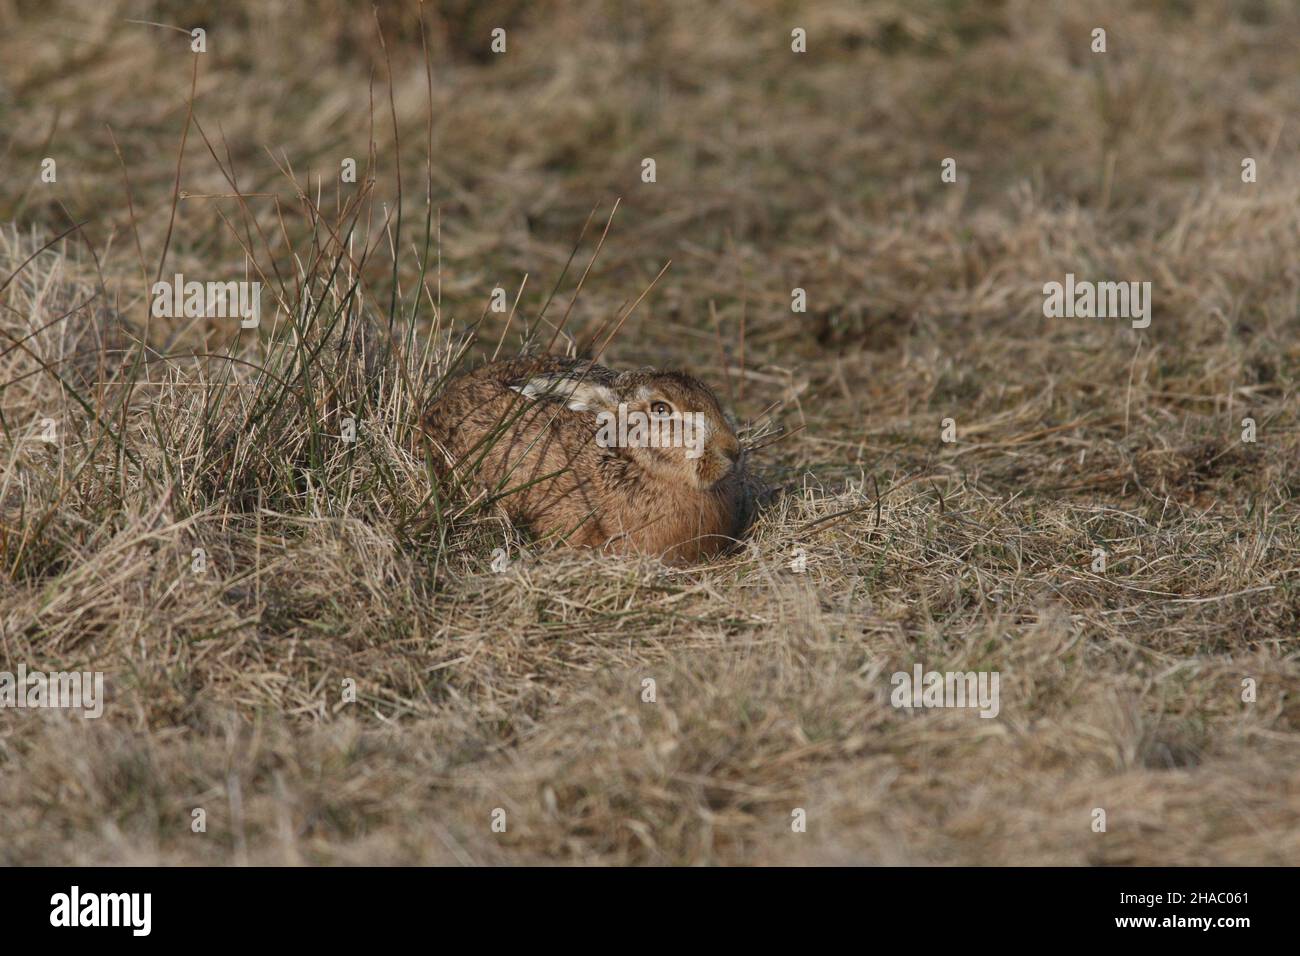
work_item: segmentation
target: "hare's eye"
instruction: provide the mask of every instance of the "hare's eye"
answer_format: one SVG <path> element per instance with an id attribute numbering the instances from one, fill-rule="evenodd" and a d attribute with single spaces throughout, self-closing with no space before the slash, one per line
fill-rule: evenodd
<path id="1" fill-rule="evenodd" d="M 667 402 L 661 401 L 656 401 L 651 404 L 650 409 L 652 415 L 656 417 L 669 417 L 672 413 L 672 408 Z"/>

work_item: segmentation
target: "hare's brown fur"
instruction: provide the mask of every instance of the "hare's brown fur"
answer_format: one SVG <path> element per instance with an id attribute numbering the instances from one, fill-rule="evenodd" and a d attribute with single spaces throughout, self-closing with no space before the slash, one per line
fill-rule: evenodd
<path id="1" fill-rule="evenodd" d="M 619 374 L 581 360 L 535 357 L 491 363 L 453 380 L 427 411 L 422 422 L 443 476 L 470 483 L 471 489 L 506 495 L 500 501 L 510 518 L 540 536 L 554 536 L 572 545 L 657 555 L 676 564 L 706 558 L 733 544 L 750 521 L 757 482 L 749 472 L 735 432 L 707 385 L 680 373 L 641 370 Z M 701 456 L 690 460 L 683 449 L 603 447 L 597 441 L 597 412 L 620 402 L 657 404 L 662 399 L 670 408 L 701 414 L 707 426 Z M 536 392 L 549 381 L 563 384 L 559 396 Z"/>

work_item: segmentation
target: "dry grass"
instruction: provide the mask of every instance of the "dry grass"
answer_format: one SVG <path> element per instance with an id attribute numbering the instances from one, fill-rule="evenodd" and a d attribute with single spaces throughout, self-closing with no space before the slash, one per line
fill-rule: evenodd
<path id="1" fill-rule="evenodd" d="M 9 863 L 661 863 L 1294 864 L 1300 861 L 1300 528 L 1297 523 L 1300 235 L 1294 54 L 1300 11 L 1282 0 L 1068 4 L 946 2 L 653 4 L 432 3 L 424 11 L 427 62 L 413 6 L 385 5 L 379 21 L 339 0 L 294 4 L 0 3 L 0 283 L 0 501 L 0 665 L 105 671 L 111 698 L 102 720 L 0 709 L 0 860 Z M 760 520 L 749 549 L 695 570 L 546 550 L 492 574 L 492 549 L 525 543 L 489 509 L 431 498 L 428 464 L 411 444 L 410 421 L 457 361 L 555 330 L 586 343 L 650 288 L 604 354 L 612 365 L 679 364 L 715 383 L 742 416 L 793 432 L 762 455 L 786 494 Z M 233 335 L 231 320 L 147 321 L 154 274 L 266 280 L 262 332 Z M 893 709 L 889 674 L 912 666 L 1001 673 L 1001 715 Z M 1043 318 L 1041 287 L 1065 275 L 1153 282 L 1153 324 Z M 127 20 L 207 26 L 209 52 L 194 60 L 182 33 Z M 520 299 L 510 324 L 485 308 L 496 284 Z M 506 56 L 486 51 L 492 26 L 509 29 Z M 1109 54 L 1087 52 L 1092 26 L 1108 28 Z M 337 182 L 341 157 L 357 158 L 359 184 Z M 810 314 L 790 314 L 791 287 L 808 289 Z M 810 53 L 789 53 L 791 27 L 809 30 Z M 938 181 L 945 156 L 958 159 L 959 184 Z M 357 444 L 337 440 L 346 414 L 358 419 Z M 1258 159 L 1259 182 L 1241 183 L 1241 157 Z M 35 441 L 45 417 L 57 420 L 57 443 Z M 640 182 L 642 157 L 657 159 L 658 183 Z M 190 833 L 192 808 L 207 809 L 208 833 Z M 575 300 L 616 197 L 619 209 Z M 44 156 L 58 160 L 57 183 L 38 180 Z M 1093 807 L 1108 809 L 1108 833 L 1091 832 Z M 939 442 L 944 417 L 957 420 L 959 442 Z M 794 807 L 808 810 L 808 833 L 790 832 Z M 1244 416 L 1257 420 L 1259 441 L 1239 440 Z M 1241 701 L 1242 678 L 1258 681 L 1258 701 Z"/>

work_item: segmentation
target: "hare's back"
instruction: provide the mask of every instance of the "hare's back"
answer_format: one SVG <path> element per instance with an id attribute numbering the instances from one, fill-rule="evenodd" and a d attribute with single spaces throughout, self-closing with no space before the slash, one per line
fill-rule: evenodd
<path id="1" fill-rule="evenodd" d="M 534 402 L 516 389 L 539 375 L 568 375 L 576 363 L 550 357 L 494 362 L 452 380 L 426 412 L 423 422 L 425 432 L 457 461 L 484 453 L 487 461 L 530 459 L 538 466 L 571 467 L 592 454 L 594 432 L 586 417 L 555 401 Z"/>

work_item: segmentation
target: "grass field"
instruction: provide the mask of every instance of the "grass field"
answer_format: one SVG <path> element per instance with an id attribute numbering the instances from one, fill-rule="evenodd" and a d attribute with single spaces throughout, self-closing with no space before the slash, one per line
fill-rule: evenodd
<path id="1" fill-rule="evenodd" d="M 1299 7 L 1287 0 L 1044 3 L 1027 0 L 552 2 L 298 3 L 0 0 L 0 670 L 103 671 L 108 699 L 98 720 L 59 710 L 0 709 L 0 862 L 224 864 L 1300 864 L 1300 422 Z M 736 553 L 693 568 L 532 545 L 491 506 L 437 495 L 412 425 L 450 373 L 531 342 L 592 350 L 608 365 L 683 367 L 709 382 L 744 423 L 765 478 L 783 490 Z M 893 707 L 891 674 L 914 667 L 999 674 L 1000 712 Z M 262 321 L 155 316 L 151 286 L 178 274 L 203 282 L 260 281 Z M 1044 284 L 1085 280 L 1151 282 L 1152 322 L 1044 316 Z"/>

